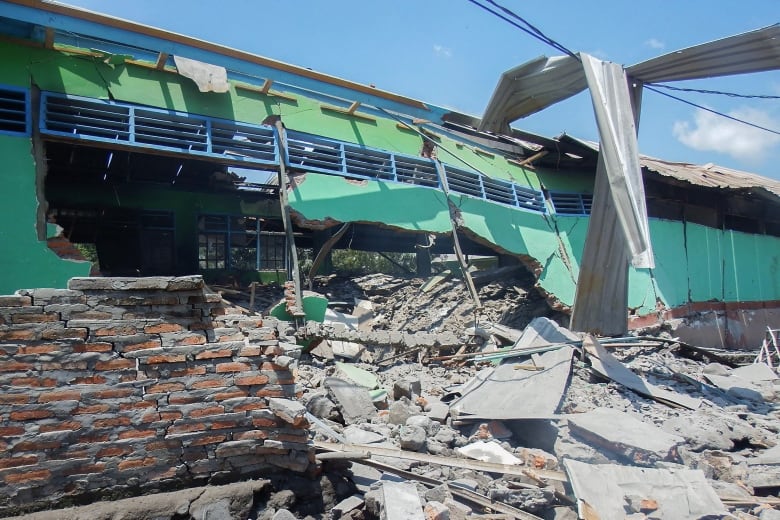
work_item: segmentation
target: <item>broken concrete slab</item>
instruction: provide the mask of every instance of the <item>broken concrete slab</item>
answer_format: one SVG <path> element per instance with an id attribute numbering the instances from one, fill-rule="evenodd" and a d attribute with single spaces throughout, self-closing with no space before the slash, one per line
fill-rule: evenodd
<path id="1" fill-rule="evenodd" d="M 353 496 L 348 497 L 340 502 L 331 510 L 331 514 L 332 518 L 340 518 L 347 514 L 351 511 L 363 506 L 364 501 L 361 497 L 356 495 L 351 495 Z"/>
<path id="2" fill-rule="evenodd" d="M 586 413 L 568 415 L 568 425 L 571 433 L 592 445 L 607 450 L 634 464 L 642 466 L 652 466 L 660 460 L 673 461 L 678 459 L 676 448 L 686 440 L 682 437 L 665 432 L 654 426 L 641 421 L 626 413 L 612 409 L 600 407 Z"/>
<path id="3" fill-rule="evenodd" d="M 351 360 L 358 359 L 365 349 L 365 346 L 359 343 L 341 340 L 326 340 L 335 357 Z"/>
<path id="4" fill-rule="evenodd" d="M 381 512 L 381 520 L 425 520 L 421 502 L 415 485 L 410 483 L 403 483 L 387 481 L 382 483 L 383 504 Z"/>
<path id="5" fill-rule="evenodd" d="M 358 424 L 362 422 L 369 422 L 372 417 L 376 415 L 376 409 L 368 392 L 368 390 L 364 387 L 338 378 L 330 377 L 324 380 L 323 384 L 328 391 L 332 399 L 340 409 L 343 418 L 346 424 Z"/>
<path id="6" fill-rule="evenodd" d="M 275 398 L 273 397 L 268 399 L 268 404 L 271 411 L 278 417 L 297 428 L 308 427 L 308 421 L 306 417 L 307 409 L 300 402 L 282 398 Z"/>
<path id="7" fill-rule="evenodd" d="M 459 420 L 486 420 L 497 419 L 501 420 L 543 418 L 551 418 L 555 416 L 569 376 L 573 351 L 572 347 L 563 347 L 538 356 L 539 370 L 516 369 L 514 364 L 504 364 L 481 371 L 461 389 L 461 397 L 450 403 L 450 412 Z M 545 392 L 539 392 L 540 387 Z"/>
<path id="8" fill-rule="evenodd" d="M 672 518 L 682 520 L 695 520 L 707 515 L 723 515 L 728 512 L 700 470 L 680 469 L 656 469 L 614 465 L 613 464 L 593 465 L 566 459 L 564 463 L 574 493 L 577 498 L 580 516 L 584 518 L 598 518 L 602 520 L 625 520 L 627 513 L 627 498 L 636 497 L 655 502 L 656 508 L 653 513 L 653 518 Z M 587 516 L 586 511 L 590 511 L 592 516 Z"/>
<path id="9" fill-rule="evenodd" d="M 748 460 L 748 465 L 780 465 L 780 445 L 777 445 L 769 449 L 764 450 L 758 454 L 758 456 Z"/>
<path id="10" fill-rule="evenodd" d="M 594 336 L 589 334 L 583 339 L 583 347 L 587 351 L 591 364 L 592 370 L 603 377 L 610 379 L 642 395 L 646 395 L 662 402 L 670 403 L 690 409 L 697 409 L 701 404 L 701 399 L 694 398 L 683 394 L 662 389 L 642 379 L 613 356 L 602 346 Z"/>
<path id="11" fill-rule="evenodd" d="M 387 439 L 381 434 L 366 430 L 357 425 L 348 425 L 343 432 L 343 436 L 349 444 L 369 444 L 385 442 Z"/>

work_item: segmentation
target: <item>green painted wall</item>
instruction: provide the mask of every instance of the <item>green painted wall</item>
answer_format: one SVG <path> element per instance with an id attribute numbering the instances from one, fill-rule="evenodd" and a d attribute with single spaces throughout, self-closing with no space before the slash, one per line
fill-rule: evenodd
<path id="1" fill-rule="evenodd" d="M 38 240 L 36 228 L 37 208 L 35 181 L 35 165 L 30 151 L 31 143 L 28 137 L 0 136 L 0 179 L 4 188 L 0 191 L 0 271 L 0 294 L 10 294 L 19 289 L 42 287 L 63 288 L 70 277 L 88 275 L 91 265 L 87 262 L 77 262 L 61 259 L 47 247 L 46 242 Z"/>
<path id="2" fill-rule="evenodd" d="M 780 299 L 780 238 L 718 230 L 695 224 L 655 219 L 650 219 L 650 229 L 655 251 L 656 267 L 653 271 L 633 268 L 629 270 L 629 306 L 644 314 L 654 312 L 657 297 L 668 307 L 673 308 L 691 301 L 723 300 L 730 301 L 755 301 Z M 463 196 L 451 195 L 451 200 L 459 209 L 464 225 L 472 233 L 510 253 L 530 256 L 539 263 L 539 285 L 566 305 L 573 304 L 580 259 L 587 231 L 588 217 L 542 215 Z M 323 220 L 329 217 L 341 222 L 356 221 L 381 223 L 404 229 L 449 233 L 450 227 L 447 206 L 440 191 L 425 188 L 376 182 L 352 183 L 340 178 L 307 173 L 306 179 L 290 193 L 291 206 L 307 219 Z M 333 204 L 334 193 L 338 193 L 339 204 Z"/>

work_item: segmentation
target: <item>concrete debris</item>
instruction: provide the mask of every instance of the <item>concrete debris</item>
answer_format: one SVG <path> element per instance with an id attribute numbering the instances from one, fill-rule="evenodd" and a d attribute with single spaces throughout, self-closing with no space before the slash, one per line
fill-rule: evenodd
<path id="1" fill-rule="evenodd" d="M 565 459 L 564 464 L 579 505 L 580 516 L 584 518 L 598 518 L 602 520 L 623 520 L 631 513 L 644 513 L 646 518 L 694 520 L 709 515 L 719 518 L 728 513 L 701 471 L 685 469 L 654 469 L 612 465 L 593 465 Z M 598 516 L 588 516 L 585 511 L 591 511 Z"/>
<path id="2" fill-rule="evenodd" d="M 624 412 L 600 407 L 583 414 L 575 414 L 568 417 L 568 425 L 571 432 L 595 447 L 604 449 L 616 455 L 627 463 L 642 466 L 653 466 L 660 461 L 674 461 L 678 459 L 676 448 L 686 440 L 682 437 L 667 433 Z"/>
<path id="3" fill-rule="evenodd" d="M 735 357 L 683 346 L 667 336 L 606 339 L 582 338 L 561 326 L 567 318 L 549 309 L 543 296 L 534 291 L 532 278 L 514 270 L 509 276 L 480 287 L 483 314 L 475 324 L 470 296 L 459 277 L 438 276 L 433 283 L 384 275 L 371 275 L 348 280 L 316 279 L 314 286 L 343 312 L 327 309 L 325 322 L 278 329 L 281 339 L 311 346 L 290 359 L 296 401 L 268 397 L 266 413 L 280 424 L 310 424 L 310 443 L 318 451 L 315 476 L 291 495 L 276 493 L 251 505 L 254 519 L 294 518 L 368 520 L 499 518 L 572 520 L 576 518 L 625 519 L 724 517 L 769 519 L 780 510 L 780 397 L 776 375 L 764 364 L 733 368 L 727 365 Z M 183 508 L 176 518 L 194 518 L 190 505 L 200 495 L 183 492 L 170 500 L 171 507 Z M 216 519 L 235 506 L 216 496 L 200 508 Z M 283 449 L 286 439 L 257 440 L 258 449 Z M 279 301 L 279 295 L 257 293 L 259 303 Z M 275 486 L 282 491 L 291 479 L 285 474 Z M 98 520 L 104 517 L 91 514 L 77 518 Z M 71 518 L 60 513 L 46 518 Z M 756 354 L 742 356 L 751 362 Z"/>

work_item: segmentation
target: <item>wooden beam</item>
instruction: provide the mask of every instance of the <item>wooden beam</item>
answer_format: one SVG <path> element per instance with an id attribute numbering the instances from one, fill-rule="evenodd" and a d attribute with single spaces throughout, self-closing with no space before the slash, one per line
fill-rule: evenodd
<path id="1" fill-rule="evenodd" d="M 164 52 L 160 52 L 158 55 L 155 65 L 156 70 L 163 70 L 165 67 L 167 60 L 169 56 L 168 54 Z"/>
<path id="2" fill-rule="evenodd" d="M 52 49 L 54 45 L 55 35 L 55 30 L 50 27 L 45 27 L 45 34 L 44 47 L 48 49 Z"/>
<path id="3" fill-rule="evenodd" d="M 527 167 L 525 166 L 532 167 L 531 163 L 547 155 L 550 152 L 543 150 L 536 153 L 531 156 L 520 161 L 513 159 L 507 159 L 507 161 L 513 164 L 522 167 Z"/>
<path id="4" fill-rule="evenodd" d="M 262 86 L 257 86 L 246 83 L 232 81 L 233 84 L 237 90 L 243 90 L 271 97 L 276 97 L 297 103 L 297 98 L 293 96 L 269 89 L 274 82 L 271 80 L 265 80 Z"/>
<path id="5" fill-rule="evenodd" d="M 347 110 L 347 114 L 354 115 L 355 111 L 359 108 L 361 104 L 359 101 L 356 101 L 352 103 L 351 104 Z"/>
<path id="6" fill-rule="evenodd" d="M 360 102 L 352 102 L 349 108 L 344 108 L 332 105 L 326 104 L 320 104 L 321 110 L 331 112 L 358 118 L 368 121 L 375 122 L 378 120 L 376 118 L 362 113 L 356 112 L 357 108 L 360 106 Z"/>

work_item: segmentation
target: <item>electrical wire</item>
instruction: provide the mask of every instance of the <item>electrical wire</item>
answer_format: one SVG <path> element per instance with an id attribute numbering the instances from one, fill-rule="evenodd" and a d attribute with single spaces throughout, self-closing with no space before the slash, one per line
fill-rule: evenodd
<path id="1" fill-rule="evenodd" d="M 645 83 L 645 85 L 676 91 L 718 95 L 722 95 L 735 98 L 758 99 L 780 99 L 780 95 L 767 95 L 747 94 L 703 89 L 687 88 L 677 87 L 661 83 Z"/>
<path id="2" fill-rule="evenodd" d="M 645 88 L 656 93 L 695 107 L 720 116 L 762 130 L 775 134 L 780 135 L 780 131 L 772 129 L 731 116 L 681 98 L 659 90 L 651 86 L 645 85 Z"/>
<path id="3" fill-rule="evenodd" d="M 780 135 L 780 131 L 775 130 L 731 116 L 662 91 L 656 87 L 677 91 L 724 95 L 732 97 L 756 99 L 780 99 L 780 96 L 764 95 L 747 95 L 711 90 L 674 87 L 665 84 L 647 83 L 644 87 L 656 93 L 737 122 L 775 134 Z M 483 0 L 507 15 L 522 22 L 526 27 L 520 25 L 500 13 L 493 10 L 475 0 L 467 0 L 471 3 L 502 19 L 538 40 L 580 61 L 580 57 L 562 44 L 545 35 L 544 33 L 522 17 L 494 0 Z"/>

